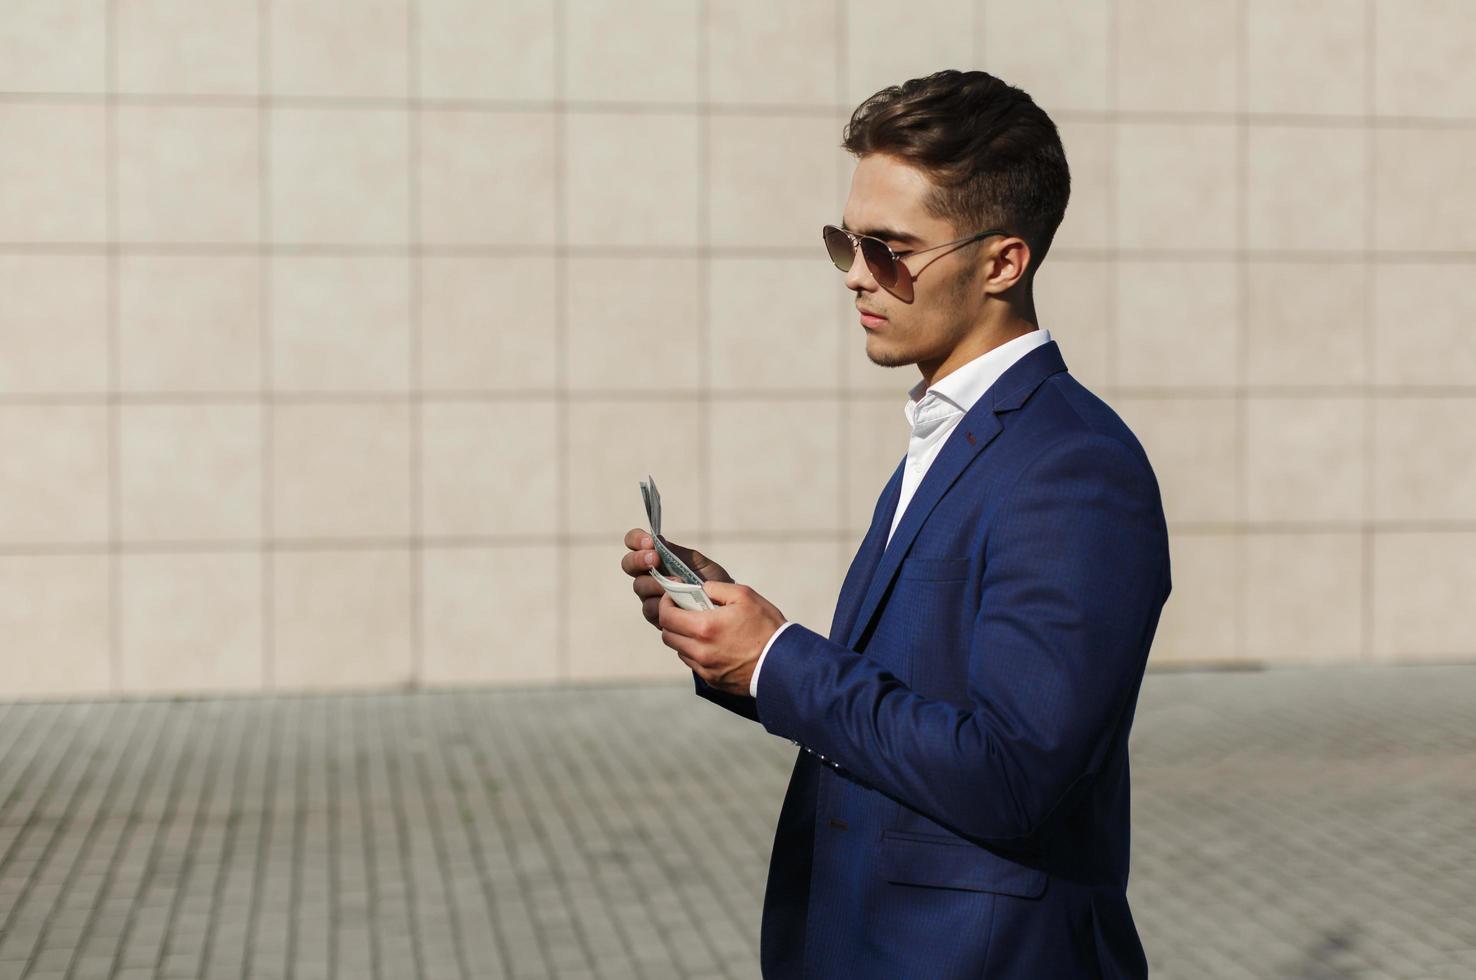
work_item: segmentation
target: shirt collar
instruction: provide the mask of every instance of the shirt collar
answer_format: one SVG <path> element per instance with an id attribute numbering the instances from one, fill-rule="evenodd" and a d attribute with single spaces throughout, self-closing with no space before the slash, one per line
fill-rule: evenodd
<path id="1" fill-rule="evenodd" d="M 1008 368 L 1032 349 L 1050 342 L 1051 338 L 1048 329 L 1038 328 L 1015 338 L 972 359 L 925 390 L 922 378 L 908 390 L 908 400 L 904 405 L 904 413 L 910 426 L 914 424 L 915 412 L 918 405 L 929 394 L 955 407 L 958 414 L 967 413 Z"/>

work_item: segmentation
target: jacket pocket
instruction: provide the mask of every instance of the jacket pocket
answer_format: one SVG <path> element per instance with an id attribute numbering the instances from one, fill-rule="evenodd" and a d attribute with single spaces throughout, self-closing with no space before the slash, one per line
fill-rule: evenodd
<path id="1" fill-rule="evenodd" d="M 928 581 L 952 581 L 965 579 L 969 568 L 969 558 L 938 558 L 908 557 L 902 561 L 898 574 L 901 579 Z"/>
<path id="2" fill-rule="evenodd" d="M 895 831 L 884 831 L 881 838 L 879 869 L 885 880 L 896 883 L 987 892 L 1034 899 L 1043 893 L 1048 876 L 1044 870 L 1023 865 L 978 846 L 945 838 L 911 834 Z"/>

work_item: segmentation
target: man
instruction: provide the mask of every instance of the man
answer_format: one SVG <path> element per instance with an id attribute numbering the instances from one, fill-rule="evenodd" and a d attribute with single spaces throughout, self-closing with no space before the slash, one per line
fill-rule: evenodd
<path id="1" fill-rule="evenodd" d="M 1115 413 L 1068 374 L 1057 345 L 1037 323 L 1031 285 L 1066 208 L 1070 177 L 1055 126 L 1026 94 L 985 73 L 947 71 L 885 89 L 856 108 L 843 143 L 858 159 L 840 229 L 826 228 L 826 247 L 857 299 L 868 357 L 881 366 L 916 364 L 922 375 L 905 408 L 913 433 L 844 582 L 828 638 L 796 623 L 706 557 L 682 548 L 717 608 L 703 613 L 679 609 L 646 571 L 656 560 L 645 531 L 629 531 L 622 566 L 663 640 L 694 672 L 697 693 L 801 745 L 776 829 L 763 913 L 762 964 L 767 978 L 1049 978 L 1146 976 L 1146 963 L 1126 900 L 1129 828 L 1127 740 L 1148 651 L 1170 584 L 1167 536 L 1157 484 L 1142 447 Z"/>

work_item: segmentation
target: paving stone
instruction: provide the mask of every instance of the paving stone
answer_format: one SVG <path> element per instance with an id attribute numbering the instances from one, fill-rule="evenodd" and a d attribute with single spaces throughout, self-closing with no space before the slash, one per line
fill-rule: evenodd
<path id="1" fill-rule="evenodd" d="M 549 977 L 756 978 L 759 914 L 773 826 L 795 752 L 793 745 L 694 697 L 685 685 L 30 705 L 0 715 L 0 793 L 0 980 L 54 975 L 140 977 Z M 1476 668 L 1338 668 L 1250 673 L 1158 673 L 1146 679 L 1132 739 L 1134 823 L 1130 898 L 1155 978 L 1476 977 L 1476 725 Z"/>

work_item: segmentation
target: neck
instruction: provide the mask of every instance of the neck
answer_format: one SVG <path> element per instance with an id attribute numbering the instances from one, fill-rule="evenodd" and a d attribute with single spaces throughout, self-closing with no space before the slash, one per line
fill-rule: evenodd
<path id="1" fill-rule="evenodd" d="M 1009 311 L 995 320 L 983 322 L 961 339 L 955 347 L 940 358 L 917 361 L 926 389 L 970 361 L 1018 337 L 1038 329 L 1033 306 L 1027 309 Z"/>

